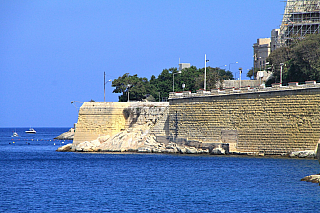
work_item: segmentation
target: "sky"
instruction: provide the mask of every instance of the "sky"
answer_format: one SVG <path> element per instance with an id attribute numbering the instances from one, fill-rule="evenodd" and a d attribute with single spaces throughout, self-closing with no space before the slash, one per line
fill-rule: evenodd
<path id="1" fill-rule="evenodd" d="M 104 101 L 104 71 L 106 75 L 106 80 L 115 79 L 126 73 L 149 78 L 153 75 L 158 76 L 163 70 L 178 66 L 179 58 L 181 63 L 188 63 L 199 68 L 204 68 L 204 54 L 209 60 L 207 66 L 225 68 L 236 73 L 239 67 L 243 68 L 242 80 L 245 78 L 247 70 L 253 66 L 253 44 L 260 38 L 267 38 L 271 36 L 271 30 L 280 26 L 286 3 L 279 0 L 248 0 L 244 1 L 234 0 L 116 0 L 0 0 L 0 127 L 71 127 L 77 122 L 78 110 L 82 103 L 91 100 Z M 110 82 L 106 84 L 106 102 L 117 102 L 119 94 L 112 93 L 113 89 Z"/>

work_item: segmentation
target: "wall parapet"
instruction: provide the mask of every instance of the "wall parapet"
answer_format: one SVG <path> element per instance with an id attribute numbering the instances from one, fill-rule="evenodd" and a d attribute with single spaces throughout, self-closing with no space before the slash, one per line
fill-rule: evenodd
<path id="1" fill-rule="evenodd" d="M 231 87 L 233 88 L 217 89 L 213 89 L 209 91 L 205 91 L 202 89 L 196 91 L 198 92 L 194 93 L 189 92 L 191 91 L 180 93 L 182 92 L 170 92 L 169 97 L 169 99 L 190 98 L 194 97 L 213 96 L 221 96 L 237 94 L 257 93 L 266 92 L 272 92 L 290 90 L 295 90 L 313 88 L 320 88 L 320 83 L 316 83 L 316 81 L 306 81 L 305 84 L 298 84 L 298 82 L 289 82 L 287 86 L 283 86 L 278 83 L 272 84 L 272 87 L 264 87 L 266 86 L 262 85 L 259 87 L 254 87 L 246 86 L 239 88 Z"/>

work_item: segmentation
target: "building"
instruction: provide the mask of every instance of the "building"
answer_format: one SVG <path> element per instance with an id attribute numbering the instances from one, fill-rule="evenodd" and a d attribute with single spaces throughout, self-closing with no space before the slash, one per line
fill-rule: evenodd
<path id="1" fill-rule="evenodd" d="M 253 45 L 254 53 L 253 58 L 254 56 L 254 68 L 257 69 L 262 70 L 266 68 L 266 60 L 269 55 L 271 51 L 271 45 L 270 47 L 271 41 L 271 39 L 269 38 L 261 38 L 257 39 L 257 41 L 258 42 Z"/>
<path id="2" fill-rule="evenodd" d="M 306 35 L 311 34 L 316 34 L 320 33 L 320 0 L 287 0 L 285 11 L 283 17 L 282 23 L 279 29 L 273 29 L 271 33 L 271 38 L 263 38 L 257 39 L 257 43 L 253 44 L 254 52 L 254 69 L 260 71 L 259 74 L 263 81 L 269 77 L 268 72 L 265 72 L 266 66 L 266 60 L 270 53 L 276 49 L 280 47 L 289 45 L 296 41 L 303 39 Z"/>
<path id="3" fill-rule="evenodd" d="M 186 68 L 190 68 L 190 63 L 179 63 L 179 71 L 180 71 Z"/>
<path id="4" fill-rule="evenodd" d="M 318 34 L 320 31 L 319 27 L 320 23 L 320 0 L 287 0 L 285 11 L 280 29 L 279 42 L 281 44 L 277 44 L 277 46 L 282 46 L 289 45 L 294 41 L 303 39 L 306 35 L 311 34 Z"/>
<path id="5" fill-rule="evenodd" d="M 279 38 L 280 34 L 280 29 L 273 29 L 271 32 L 271 52 L 272 52 L 276 49 L 280 47 L 280 39 L 279 41 L 280 37 Z"/>

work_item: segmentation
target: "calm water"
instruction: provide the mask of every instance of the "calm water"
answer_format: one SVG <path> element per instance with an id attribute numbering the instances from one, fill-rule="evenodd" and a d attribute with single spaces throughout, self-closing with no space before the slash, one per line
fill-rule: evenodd
<path id="1" fill-rule="evenodd" d="M 192 156 L 174 155 L 141 154 L 101 154 L 79 153 L 59 153 L 55 151 L 59 146 L 72 141 L 53 141 L 54 137 L 68 130 L 68 128 L 36 128 L 37 135 L 29 135 L 22 133 L 28 128 L 16 129 L 20 138 L 11 138 L 12 133 L 15 129 L 1 128 L 0 133 L 0 212 L 320 212 L 320 187 L 316 184 L 301 182 L 301 178 L 307 175 L 320 173 L 320 166 L 317 160 L 280 159 L 241 157 Z"/>

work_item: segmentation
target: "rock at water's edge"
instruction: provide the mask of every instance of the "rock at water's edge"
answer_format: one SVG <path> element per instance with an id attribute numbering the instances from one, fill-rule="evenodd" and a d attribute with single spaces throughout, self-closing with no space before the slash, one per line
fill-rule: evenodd
<path id="1" fill-rule="evenodd" d="M 71 150 L 72 148 L 72 143 L 68 144 L 58 148 L 56 151 L 61 152 L 68 152 L 73 150 Z"/>
<path id="2" fill-rule="evenodd" d="M 224 149 L 222 148 L 216 148 L 211 151 L 211 155 L 225 155 L 226 153 Z"/>
<path id="3" fill-rule="evenodd" d="M 289 157 L 293 158 L 291 157 L 306 158 L 315 158 L 316 156 L 316 154 L 314 150 L 306 150 L 305 151 L 301 151 L 291 152 L 289 155 Z"/>
<path id="4" fill-rule="evenodd" d="M 54 139 L 61 140 L 72 140 L 74 139 L 74 135 L 75 133 L 74 128 L 70 128 L 68 132 L 63 133 L 60 135 L 54 138 Z"/>
<path id="5" fill-rule="evenodd" d="M 320 175 L 309 175 L 311 176 L 307 176 L 301 179 L 301 181 L 303 181 L 315 183 L 319 183 L 320 185 Z"/>

